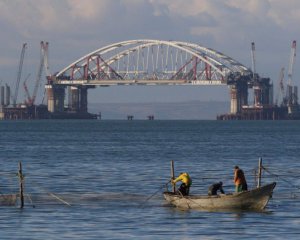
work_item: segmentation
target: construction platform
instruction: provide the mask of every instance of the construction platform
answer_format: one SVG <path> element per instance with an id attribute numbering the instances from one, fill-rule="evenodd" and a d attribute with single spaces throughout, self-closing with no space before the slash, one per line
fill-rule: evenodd
<path id="1" fill-rule="evenodd" d="M 234 113 L 236 114 L 231 113 L 219 115 L 217 116 L 217 120 L 300 120 L 300 111 L 298 107 L 296 109 L 294 106 L 293 111 L 290 111 L 290 108 L 286 106 L 261 106 L 257 107 L 253 106 L 244 106 L 239 113 Z"/>
<path id="2" fill-rule="evenodd" d="M 67 112 L 69 111 L 58 113 L 53 113 L 49 112 L 46 105 L 40 105 L 36 106 L 36 105 L 31 106 L 21 105 L 22 106 L 12 107 L 8 107 L 0 106 L 0 120 L 26 120 L 47 119 L 99 119 L 99 116 L 97 114 L 93 114 L 85 112 Z"/>

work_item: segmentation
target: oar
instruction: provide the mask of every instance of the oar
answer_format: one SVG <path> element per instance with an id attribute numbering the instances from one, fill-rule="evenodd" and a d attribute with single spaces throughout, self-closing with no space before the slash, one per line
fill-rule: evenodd
<path id="1" fill-rule="evenodd" d="M 162 188 L 163 188 L 171 182 L 171 180 L 169 180 L 166 184 L 162 185 L 159 189 L 146 199 L 139 207 L 143 207 L 147 202 L 148 201 L 153 197 L 159 192 L 160 192 Z"/>

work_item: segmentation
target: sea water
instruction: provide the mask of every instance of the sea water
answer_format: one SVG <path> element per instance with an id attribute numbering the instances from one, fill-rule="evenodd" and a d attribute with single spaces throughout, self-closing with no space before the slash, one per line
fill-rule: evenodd
<path id="1" fill-rule="evenodd" d="M 22 161 L 25 189 L 25 206 L 22 210 L 17 206 L 0 206 L 0 239 L 264 239 L 299 239 L 300 230 L 300 163 L 299 159 L 300 147 L 300 121 L 149 121 L 135 120 L 131 121 L 87 120 L 47 120 L 43 121 L 0 121 L 0 194 L 13 193 L 18 192 L 18 163 Z M 256 187 L 255 175 L 259 158 L 263 159 L 263 164 L 267 171 L 263 171 L 262 184 L 277 181 L 274 194 L 265 211 L 259 212 L 213 212 L 193 210 L 179 210 L 166 203 L 162 195 L 170 176 L 170 161 L 174 160 L 176 176 L 183 171 L 188 172 L 194 181 L 190 193 L 206 194 L 210 184 L 223 180 L 225 193 L 234 191 L 233 178 L 233 167 L 238 164 L 244 171 L 250 188 Z"/>

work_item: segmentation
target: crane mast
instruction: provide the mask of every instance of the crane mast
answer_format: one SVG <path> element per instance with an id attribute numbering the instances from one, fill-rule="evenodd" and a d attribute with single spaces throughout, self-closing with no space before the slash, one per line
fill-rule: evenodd
<path id="1" fill-rule="evenodd" d="M 256 73 L 256 67 L 255 50 L 255 44 L 253 41 L 251 44 L 251 49 L 252 65 L 253 83 L 254 83 L 253 87 L 254 93 L 254 105 L 257 106 L 261 105 L 262 103 L 262 87 L 258 80 L 260 80 L 257 74 Z"/>
<path id="2" fill-rule="evenodd" d="M 34 105 L 38 89 L 39 85 L 40 85 L 41 77 L 43 69 L 45 57 L 44 44 L 44 43 L 42 40 L 40 44 L 41 45 L 40 54 L 40 60 L 37 74 L 34 88 L 31 100 L 31 105 Z"/>
<path id="3" fill-rule="evenodd" d="M 291 50 L 289 66 L 288 73 L 288 80 L 287 84 L 286 95 L 287 103 L 289 106 L 292 105 L 295 99 L 294 98 L 292 82 L 293 69 L 295 61 L 296 53 L 296 43 L 295 39 L 292 43 Z"/>
<path id="4" fill-rule="evenodd" d="M 44 54 L 44 65 L 47 81 L 48 82 L 51 78 L 51 74 L 49 68 L 48 53 L 48 48 L 49 44 L 47 41 L 46 43 L 42 43 L 42 46 Z M 44 92 L 43 99 L 42 98 L 42 103 L 44 103 L 45 94 L 45 90 Z"/>
<path id="5" fill-rule="evenodd" d="M 252 64 L 253 80 L 255 80 L 256 69 L 255 54 L 255 44 L 253 41 L 251 44 L 251 54 Z"/>
<path id="6" fill-rule="evenodd" d="M 22 71 L 23 64 L 27 43 L 24 43 L 22 47 L 19 63 L 18 71 L 17 75 L 15 91 L 13 97 L 13 105 L 16 106 L 17 102 L 18 93 L 19 87 Z"/>
<path id="7" fill-rule="evenodd" d="M 286 100 L 284 92 L 284 73 L 285 69 L 283 66 L 280 71 L 279 78 L 279 82 L 278 80 L 279 86 L 278 84 L 279 89 L 278 93 L 279 97 L 276 98 L 276 106 L 277 104 L 279 99 L 282 100 L 282 104 L 286 105 Z"/>
<path id="8" fill-rule="evenodd" d="M 27 105 L 31 103 L 31 98 L 30 94 L 28 90 L 27 84 L 26 83 L 28 79 L 30 76 L 30 75 L 29 73 L 23 83 L 23 85 L 25 92 L 26 97 L 25 102 L 26 106 Z"/>
<path id="9" fill-rule="evenodd" d="M 291 52 L 289 65 L 288 76 L 288 85 L 291 86 L 292 82 L 292 78 L 294 63 L 295 63 L 296 51 L 296 42 L 295 39 L 292 43 Z"/>
<path id="10" fill-rule="evenodd" d="M 51 76 L 49 68 L 48 59 L 48 49 L 49 43 L 47 42 L 45 43 L 41 42 L 42 47 L 43 49 L 44 65 L 46 76 L 47 77 Z"/>

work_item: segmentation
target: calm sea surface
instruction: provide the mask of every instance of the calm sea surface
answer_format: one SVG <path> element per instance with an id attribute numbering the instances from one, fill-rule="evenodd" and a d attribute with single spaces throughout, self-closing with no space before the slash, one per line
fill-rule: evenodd
<path id="1" fill-rule="evenodd" d="M 300 239 L 300 121 L 233 121 L 227 122 L 211 121 L 50 121 L 0 121 L 0 194 L 18 192 L 18 180 L 16 176 L 19 161 L 22 161 L 25 178 L 25 189 L 26 197 L 25 208 L 21 210 L 16 206 L 0 206 L 0 239 Z M 232 179 L 234 165 L 239 165 L 244 171 L 250 187 L 255 187 L 254 171 L 261 156 L 268 173 L 264 171 L 262 183 L 277 181 L 277 186 L 265 212 L 209 212 L 193 210 L 182 211 L 168 205 L 162 197 L 163 185 L 170 179 L 170 161 L 174 159 L 176 176 L 182 171 L 188 171 L 193 179 L 192 193 L 207 193 L 208 186 L 214 182 L 223 180 L 225 193 L 234 190 Z"/>

